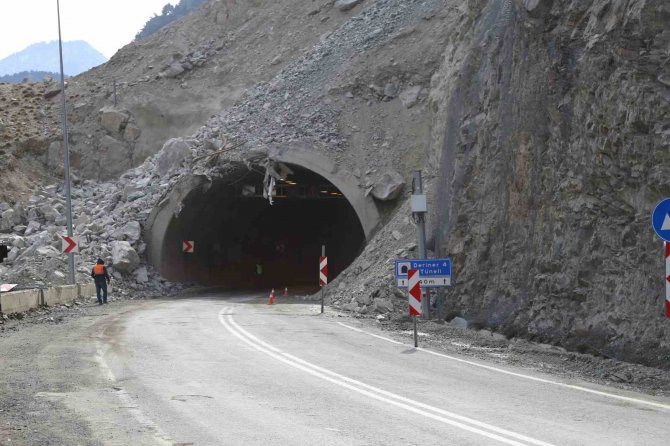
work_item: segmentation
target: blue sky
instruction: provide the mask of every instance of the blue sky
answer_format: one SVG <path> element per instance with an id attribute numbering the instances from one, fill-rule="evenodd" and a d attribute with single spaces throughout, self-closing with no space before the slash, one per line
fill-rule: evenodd
<path id="1" fill-rule="evenodd" d="M 161 0 L 116 0 L 110 1 L 88 0 L 60 0 L 62 36 L 64 41 L 85 40 L 108 58 L 124 45 L 130 43 L 146 22 L 154 13 L 159 14 L 165 4 L 175 4 L 179 1 Z M 24 49 L 34 43 L 58 39 L 56 0 L 0 0 L 0 59 Z"/>

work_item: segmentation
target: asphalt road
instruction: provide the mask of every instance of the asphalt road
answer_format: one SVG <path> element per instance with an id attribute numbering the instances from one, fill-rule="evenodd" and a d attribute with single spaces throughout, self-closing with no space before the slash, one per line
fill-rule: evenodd
<path id="1" fill-rule="evenodd" d="M 670 400 L 574 381 L 567 381 L 550 376 L 415 348 L 349 319 L 320 315 L 318 305 L 295 302 L 267 306 L 265 299 L 241 296 L 224 298 L 203 297 L 159 302 L 107 318 L 90 329 L 95 347 L 92 359 L 108 390 L 55 398 L 86 418 L 100 444 L 261 445 L 477 445 L 496 444 L 529 445 L 667 445 Z"/>

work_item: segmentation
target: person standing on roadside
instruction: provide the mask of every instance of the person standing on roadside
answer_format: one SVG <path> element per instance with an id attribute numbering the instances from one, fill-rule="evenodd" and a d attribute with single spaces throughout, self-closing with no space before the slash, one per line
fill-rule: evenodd
<path id="1" fill-rule="evenodd" d="M 94 279 L 96 288 L 96 293 L 99 306 L 100 305 L 109 303 L 107 301 L 108 293 L 107 286 L 110 282 L 111 279 L 106 268 L 102 259 L 98 259 L 95 265 L 92 270 L 91 275 Z"/>

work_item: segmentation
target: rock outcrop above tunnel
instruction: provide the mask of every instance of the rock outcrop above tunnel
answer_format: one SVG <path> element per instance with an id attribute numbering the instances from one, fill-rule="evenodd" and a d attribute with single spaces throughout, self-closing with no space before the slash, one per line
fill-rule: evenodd
<path id="1" fill-rule="evenodd" d="M 171 171 L 177 168 L 191 153 L 191 149 L 192 143 L 183 138 L 172 138 L 165 143 L 157 156 L 157 168 L 159 173 L 163 176 L 167 175 Z"/>
<path id="2" fill-rule="evenodd" d="M 405 187 L 405 182 L 402 176 L 397 172 L 392 170 L 382 173 L 375 183 L 371 188 L 371 193 L 374 198 L 381 201 L 391 201 L 397 199 Z"/>

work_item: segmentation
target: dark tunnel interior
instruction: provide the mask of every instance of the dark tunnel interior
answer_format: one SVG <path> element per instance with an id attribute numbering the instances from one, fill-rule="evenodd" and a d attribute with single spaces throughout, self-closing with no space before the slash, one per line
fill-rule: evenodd
<path id="1" fill-rule="evenodd" d="M 230 289 L 280 289 L 297 285 L 318 288 L 318 265 L 322 245 L 326 246 L 330 281 L 348 266 L 364 248 L 365 238 L 362 226 L 354 209 L 338 189 L 318 174 L 297 166 L 288 165 L 293 172 L 283 180 L 277 181 L 272 206 L 263 195 L 263 173 L 242 166 L 238 174 L 215 181 L 208 190 L 193 190 L 184 201 L 180 214 L 171 220 L 164 240 L 162 266 L 163 275 L 171 281 L 190 282 Z M 191 255 L 182 251 L 182 241 L 194 240 L 194 251 Z"/>

